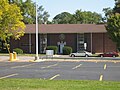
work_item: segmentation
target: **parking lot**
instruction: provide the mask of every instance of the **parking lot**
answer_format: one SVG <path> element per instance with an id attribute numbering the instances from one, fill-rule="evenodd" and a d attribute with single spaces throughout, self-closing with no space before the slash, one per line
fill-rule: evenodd
<path id="1" fill-rule="evenodd" d="M 43 62 L 0 62 L 0 79 L 9 78 L 36 78 L 41 79 L 58 80 L 97 80 L 101 81 L 106 80 L 111 80 L 120 81 L 120 63 L 118 62 L 95 62 L 77 61 L 66 61 L 45 61 Z"/>

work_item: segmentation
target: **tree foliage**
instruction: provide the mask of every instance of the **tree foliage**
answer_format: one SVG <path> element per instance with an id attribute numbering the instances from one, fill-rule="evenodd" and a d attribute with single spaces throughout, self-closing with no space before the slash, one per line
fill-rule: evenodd
<path id="1" fill-rule="evenodd" d="M 115 1 L 115 6 L 112 10 L 111 12 L 110 10 L 110 14 L 108 14 L 107 20 L 106 27 L 108 34 L 112 41 L 114 41 L 116 44 L 118 49 L 120 49 L 120 11 L 119 13 L 120 9 L 120 6 L 119 8 L 120 4 L 120 0 L 115 0 L 116 2 Z M 109 10 L 106 12 L 109 13 Z"/>
<path id="2" fill-rule="evenodd" d="M 102 16 L 99 14 L 95 12 L 85 11 L 80 10 L 76 10 L 75 14 L 71 14 L 67 12 L 63 12 L 57 15 L 53 18 L 53 22 L 55 23 L 62 24 L 87 24 L 100 23 L 102 20 Z"/>
<path id="3" fill-rule="evenodd" d="M 20 0 L 9 0 L 10 5 L 12 3 L 13 3 L 17 5 L 19 7 L 20 7 L 21 12 L 22 10 L 23 22 L 26 24 L 33 24 L 35 21 L 35 13 L 36 15 L 35 10 L 35 4 L 30 0 L 24 0 L 26 1 Z"/>
<path id="4" fill-rule="evenodd" d="M 38 20 L 39 24 L 47 24 L 48 23 L 48 19 L 50 16 L 48 12 L 44 10 L 43 6 L 39 6 L 38 11 Z"/>
<path id="5" fill-rule="evenodd" d="M 53 23 L 60 24 L 66 24 L 70 23 L 72 16 L 73 15 L 67 12 L 63 12 L 57 15 L 53 18 Z"/>
<path id="6" fill-rule="evenodd" d="M 24 0 L 9 0 L 9 3 L 14 3 L 18 5 L 16 6 L 19 6 L 22 12 L 23 20 L 25 24 L 35 24 L 36 20 L 35 22 L 36 16 L 36 5 L 33 1 L 32 3 L 32 0 L 28 0 L 22 1 Z M 50 16 L 48 12 L 44 10 L 43 6 L 38 6 L 38 18 L 40 25 L 42 23 L 43 24 L 48 22 L 48 19 Z"/>
<path id="7" fill-rule="evenodd" d="M 115 7 L 113 8 L 113 12 L 116 13 L 120 13 L 120 0 L 115 0 Z"/>
<path id="8" fill-rule="evenodd" d="M 109 35 L 112 40 L 117 44 L 118 48 L 120 48 L 120 14 L 116 13 L 111 15 L 110 15 L 109 19 L 108 17 L 106 28 Z"/>
<path id="9" fill-rule="evenodd" d="M 99 14 L 95 12 L 87 11 L 78 10 L 74 13 L 76 14 L 74 15 L 76 19 L 77 23 L 86 24 L 100 23 L 102 19 L 102 16 Z"/>
<path id="10" fill-rule="evenodd" d="M 20 8 L 16 5 L 14 4 L 10 4 L 9 5 L 8 0 L 0 0 L 0 35 L 1 39 L 5 41 L 5 42 L 8 49 L 7 39 L 11 39 L 9 38 L 12 37 L 16 39 L 18 39 L 22 36 L 24 35 L 24 30 L 25 26 L 23 22 L 22 23 L 23 18 L 21 14 Z"/>
<path id="11" fill-rule="evenodd" d="M 109 16 L 113 14 L 113 8 L 112 10 L 109 6 L 108 8 L 103 8 L 103 11 L 105 15 L 103 18 L 103 22 L 106 23 L 107 18 L 109 18 Z"/>

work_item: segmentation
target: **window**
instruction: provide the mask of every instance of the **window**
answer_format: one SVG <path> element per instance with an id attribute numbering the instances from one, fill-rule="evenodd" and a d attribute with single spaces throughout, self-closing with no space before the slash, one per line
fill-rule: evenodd
<path id="1" fill-rule="evenodd" d="M 40 37 L 40 53 L 45 53 L 47 45 L 47 34 L 41 34 Z"/>

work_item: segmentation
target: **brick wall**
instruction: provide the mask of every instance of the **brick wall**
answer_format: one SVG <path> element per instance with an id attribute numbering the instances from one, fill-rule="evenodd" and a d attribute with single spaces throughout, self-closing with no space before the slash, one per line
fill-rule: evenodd
<path id="1" fill-rule="evenodd" d="M 116 46 L 114 42 L 112 42 L 111 38 L 110 40 L 107 34 L 105 33 L 93 33 L 92 36 L 93 36 L 92 39 L 93 43 L 92 44 L 93 45 L 92 48 L 93 50 L 92 51 L 96 53 L 106 52 L 111 51 L 116 51 Z M 20 48 L 24 50 L 24 53 L 29 53 L 29 36 L 30 35 L 26 34 L 19 40 L 12 40 L 12 38 L 10 43 L 11 45 L 11 49 L 18 48 Z M 69 46 L 73 48 L 73 52 L 76 52 L 77 48 L 77 34 L 65 34 L 64 33 L 65 37 L 64 41 L 66 42 L 66 46 Z M 61 41 L 59 37 L 60 34 L 48 34 L 47 39 L 48 37 L 48 46 L 52 45 L 53 47 L 53 45 L 58 46 L 57 43 L 58 42 L 60 42 Z M 85 35 L 85 43 L 87 43 L 87 51 L 91 51 L 91 39 L 90 33 L 83 34 Z M 35 53 L 36 47 L 35 43 L 36 44 L 35 34 L 31 34 L 31 42 L 32 40 L 31 45 L 32 43 L 31 48 L 32 53 Z M 40 51 L 40 47 L 39 45 L 39 49 Z"/>
<path id="2" fill-rule="evenodd" d="M 93 33 L 93 40 L 92 38 L 93 43 L 93 47 L 91 48 L 93 48 L 93 52 L 99 53 L 103 52 L 116 51 L 116 46 L 114 42 L 110 39 L 109 38 L 107 34 L 105 33 Z"/>
<path id="3" fill-rule="evenodd" d="M 29 49 L 29 38 L 27 33 L 25 36 L 24 34 L 24 36 L 19 39 L 21 40 L 15 40 L 11 39 L 10 46 L 11 44 L 11 49 L 19 48 L 25 51 L 24 52 L 24 53 L 28 53 Z"/>
<path id="4" fill-rule="evenodd" d="M 66 42 L 66 46 L 68 46 L 72 47 L 74 52 L 76 51 L 77 47 L 76 43 L 77 41 L 77 34 L 63 34 L 65 35 L 65 39 L 62 41 Z M 59 34 L 48 34 L 48 46 L 53 45 L 58 46 L 57 43 L 58 42 L 60 42 L 61 41 L 59 37 L 61 35 Z"/>
<path id="5" fill-rule="evenodd" d="M 104 49 L 105 52 L 116 51 L 116 44 L 111 40 L 107 34 L 104 34 L 104 38 L 105 38 L 104 44 L 105 50 Z"/>

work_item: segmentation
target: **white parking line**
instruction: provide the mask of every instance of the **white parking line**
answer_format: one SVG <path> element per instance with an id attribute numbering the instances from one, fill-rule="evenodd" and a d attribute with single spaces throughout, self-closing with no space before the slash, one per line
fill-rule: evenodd
<path id="1" fill-rule="evenodd" d="M 47 68 L 53 67 L 59 65 L 57 64 L 52 64 L 54 65 L 50 65 L 45 67 L 41 67 L 42 69 Z"/>
<path id="2" fill-rule="evenodd" d="M 18 75 L 18 73 L 14 73 L 16 74 L 11 74 L 6 76 L 0 77 L 0 79 L 4 79 L 7 78 Z"/>
<path id="3" fill-rule="evenodd" d="M 49 79 L 50 80 L 52 80 L 61 75 L 59 74 L 58 74 L 54 76 Z"/>
<path id="4" fill-rule="evenodd" d="M 80 64 L 72 68 L 73 70 L 78 68 L 83 64 Z"/>
<path id="5" fill-rule="evenodd" d="M 17 68 L 27 67 L 33 65 L 37 63 L 33 63 L 31 64 L 24 65 L 20 66 L 17 66 L 11 67 L 12 69 Z"/>

